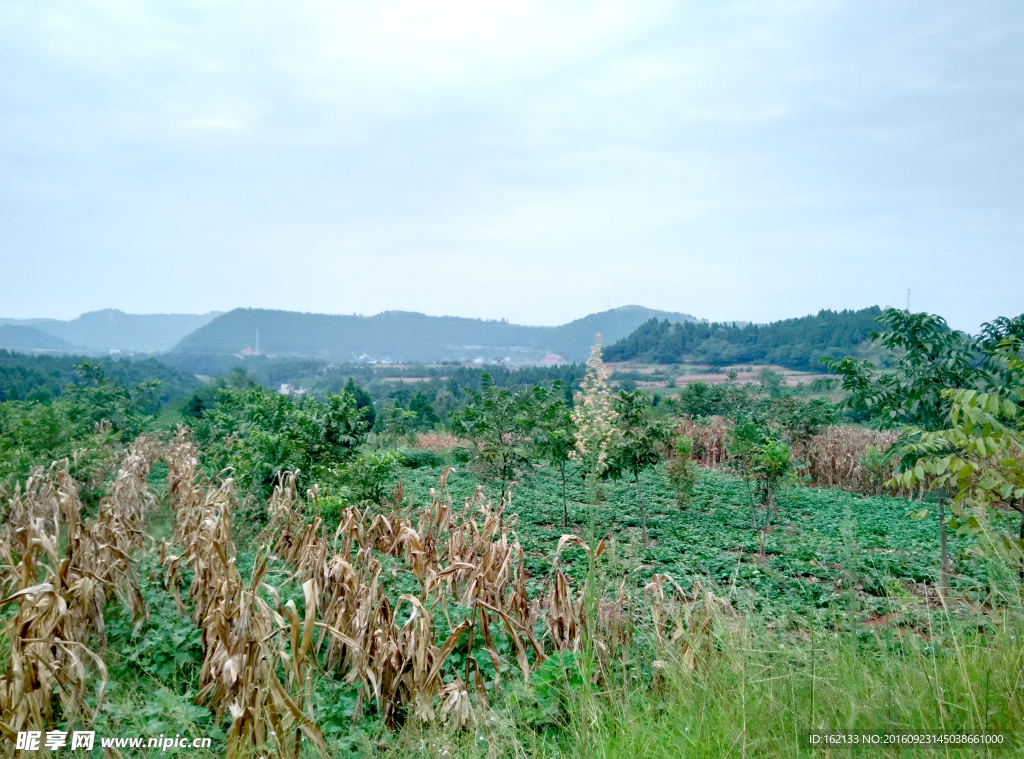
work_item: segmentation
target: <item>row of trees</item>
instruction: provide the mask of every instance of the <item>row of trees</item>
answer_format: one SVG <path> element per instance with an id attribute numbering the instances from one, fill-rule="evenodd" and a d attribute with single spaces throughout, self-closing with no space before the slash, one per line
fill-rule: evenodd
<path id="1" fill-rule="evenodd" d="M 0 349 L 0 403 L 10 400 L 25 400 L 47 403 L 62 396 L 67 386 L 87 386 L 95 384 L 95 372 L 99 372 L 112 382 L 127 388 L 133 388 L 148 380 L 155 380 L 160 383 L 155 392 L 151 394 L 151 404 L 146 413 L 155 413 L 158 408 L 193 392 L 202 385 L 192 373 L 176 369 L 153 358 L 141 360 L 117 359 L 106 357 L 86 359 L 80 356 L 29 355 Z"/>
<path id="2" fill-rule="evenodd" d="M 652 413 L 652 408 L 642 392 L 614 394 L 608 385 L 599 339 L 588 362 L 581 389 L 572 402 L 568 402 L 561 381 L 549 389 L 535 387 L 530 390 L 513 391 L 496 386 L 485 376 L 480 392 L 472 392 L 472 403 L 452 421 L 452 429 L 470 442 L 473 456 L 483 473 L 499 483 L 501 499 L 505 499 L 514 481 L 538 459 L 546 460 L 560 474 L 563 502 L 563 527 L 568 525 L 568 507 L 566 495 L 567 465 L 579 462 L 590 483 L 606 478 L 630 477 L 635 483 L 644 542 L 649 543 L 640 477 L 641 473 L 661 460 L 661 451 L 674 437 L 673 425 Z"/>
<path id="3" fill-rule="evenodd" d="M 63 387 L 57 398 L 22 400 L 9 399 L 0 404 L 0 496 L 28 475 L 31 467 L 67 458 L 71 474 L 81 483 L 86 501 L 90 502 L 99 491 L 98 486 L 116 458 L 115 449 L 131 441 L 152 423 L 154 414 L 160 410 L 161 381 L 149 378 L 128 386 L 105 372 L 107 364 L 85 361 L 75 367 L 75 381 Z"/>

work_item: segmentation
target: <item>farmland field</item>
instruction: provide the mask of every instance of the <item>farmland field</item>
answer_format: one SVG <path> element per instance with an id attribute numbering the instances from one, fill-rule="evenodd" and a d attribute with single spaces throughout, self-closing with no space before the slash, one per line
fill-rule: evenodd
<path id="1" fill-rule="evenodd" d="M 686 583 L 692 576 L 717 582 L 740 608 L 785 620 L 791 614 L 805 615 L 808 620 L 846 593 L 851 580 L 863 601 L 863 618 L 867 620 L 892 611 L 894 595 L 909 596 L 909 588 L 934 582 L 938 574 L 939 535 L 934 505 L 928 519 L 914 520 L 906 515 L 921 508 L 918 503 L 892 497 L 868 497 L 838 490 L 794 487 L 783 497 L 781 515 L 769 537 L 764 561 L 757 557 L 759 518 L 751 512 L 749 496 L 743 483 L 726 472 L 702 469 L 691 506 L 678 508 L 670 483 L 658 472 L 645 473 L 641 482 L 649 509 L 650 548 L 643 549 L 634 488 L 631 482 L 609 482 L 604 487 L 604 501 L 594 511 L 596 536 L 614 535 L 619 568 L 631 572 L 631 584 L 645 584 L 653 573 L 668 573 Z M 558 538 L 563 534 L 561 490 L 557 474 L 540 468 L 525 476 L 513 496 L 511 510 L 520 517 L 515 533 L 526 549 L 528 571 L 536 578 L 547 577 Z M 569 482 L 570 530 L 586 539 L 590 530 L 587 491 L 579 475 Z M 441 468 L 427 467 L 403 471 L 409 503 L 429 503 L 429 488 L 436 486 Z M 480 479 L 457 465 L 447 483 L 457 503 L 472 496 Z M 975 562 L 964 562 L 961 583 L 984 587 L 988 582 Z M 973 540 L 951 537 L 950 550 L 966 549 Z M 569 557 L 581 558 L 583 551 L 570 549 Z"/>
<path id="2" fill-rule="evenodd" d="M 598 343 L 584 371 L 505 373 L 502 386 L 480 371 L 466 388 L 439 374 L 416 389 L 377 376 L 379 400 L 349 377 L 340 393 L 285 395 L 261 386 L 240 366 L 171 407 L 156 400 L 152 381 L 128 389 L 88 362 L 58 396 L 0 404 L 0 480 L 5 502 L 0 539 L 3 629 L 0 727 L 10 741 L 94 730 L 103 749 L 142 749 L 113 739 L 208 741 L 199 753 L 235 756 L 820 756 L 809 731 L 863 730 L 1002 740 L 1006 756 L 1024 753 L 1014 742 L 1024 717 L 1021 497 L 1016 433 L 998 417 L 1013 418 L 1017 406 L 996 394 L 938 395 L 927 375 L 913 404 L 856 360 L 835 364 L 852 379 L 843 402 L 786 387 L 783 374 L 763 366 L 755 382 L 692 383 L 658 394 L 613 387 Z M 959 437 L 878 420 L 879 397 L 888 418 L 984 420 Z M 889 311 L 885 318 L 921 336 L 928 316 Z M 955 458 L 961 439 L 993 455 Z M 623 384 L 657 374 L 617 368 Z M 973 747 L 943 745 L 948 756 L 973 755 Z"/>
<path id="3" fill-rule="evenodd" d="M 647 473 L 641 481 L 649 507 L 650 547 L 643 549 L 635 512 L 636 493 L 630 483 L 607 483 L 593 512 L 580 477 L 569 478 L 570 531 L 586 537 L 591 530 L 616 538 L 597 566 L 598 580 L 612 596 L 626 576 L 625 593 L 640 607 L 653 575 L 669 572 L 688 592 L 695 582 L 713 590 L 726 613 L 715 622 L 715 640 L 723 658 L 711 669 L 673 674 L 651 701 L 651 662 L 660 648 L 650 618 L 636 617 L 636 671 L 619 684 L 633 682 L 623 700 L 598 688 L 587 696 L 603 722 L 594 729 L 608 755 L 641 750 L 643 755 L 730 754 L 729 744 L 740 739 L 774 755 L 804 753 L 797 731 L 809 727 L 816 712 L 824 725 L 840 718 L 859 728 L 900 727 L 943 715 L 929 700 L 908 702 L 909 695 L 937 675 L 944 684 L 955 724 L 957 702 L 977 696 L 955 668 L 966 665 L 975 677 L 978 658 L 943 661 L 944 652 L 964 644 L 990 664 L 1016 655 L 1009 635 L 989 635 L 1001 625 L 987 602 L 991 586 L 984 563 L 961 561 L 954 582 L 960 599 L 945 611 L 930 592 L 937 571 L 938 538 L 935 518 L 909 519 L 923 504 L 891 497 L 866 497 L 838 490 L 796 487 L 786 493 L 763 559 L 757 555 L 757 529 L 744 483 L 724 471 L 702 470 L 690 506 L 678 508 L 669 482 L 658 472 Z M 397 734 L 363 711 L 356 688 L 331 672 L 312 679 L 314 715 L 331 752 L 382 755 L 421 755 L 425 747 L 455 755 L 576 754 L 572 747 L 582 728 L 574 705 L 564 700 L 576 666 L 587 669 L 579 653 L 554 654 L 535 674 L 530 691 L 516 678 L 513 651 L 499 626 L 493 628 L 498 656 L 508 660 L 502 698 L 492 701 L 490 723 L 469 732 L 411 722 Z M 207 709 L 194 705 L 204 658 L 200 628 L 176 612 L 153 554 L 140 560 L 141 589 L 153 618 L 134 633 L 128 612 L 114 613 L 109 624 L 112 680 L 99 726 L 109 732 L 151 733 L 173 729 L 215 736 L 214 754 L 224 748 L 230 720 L 217 725 Z M 523 544 L 529 596 L 540 596 L 550 583 L 561 526 L 561 489 L 557 474 L 540 467 L 523 477 L 513 496 L 513 536 Z M 398 473 L 405 485 L 402 513 L 431 513 L 431 491 L 451 462 L 402 468 Z M 416 593 L 419 585 L 404 562 L 380 553 L 385 568 L 384 591 L 395 605 L 403 593 Z M 282 598 L 303 608 L 303 593 L 283 557 L 271 561 L 269 572 Z M 482 485 L 479 476 L 457 463 L 446 483 L 456 509 Z M 586 581 L 587 557 L 579 546 L 569 545 L 558 558 L 577 586 Z M 170 504 L 164 500 L 150 516 L 149 530 L 158 538 L 174 539 Z M 257 557 L 256 540 L 239 543 L 238 566 L 245 582 Z M 734 676 L 736 635 L 742 639 L 752 684 Z M 990 713 L 991 730 L 1019 724 L 1016 707 Z M 482 639 L 472 645 L 487 681 L 495 675 Z M 452 674 L 468 666 L 466 646 L 458 646 L 445 667 Z M 738 695 L 762 712 L 741 728 Z M 166 467 L 157 463 L 150 481 L 166 497 Z M 988 672 L 990 692 L 1010 692 L 1011 683 Z M 973 539 L 952 537 L 950 551 L 969 549 Z M 714 709 L 700 702 L 717 692 L 722 702 Z M 852 687 L 864 702 L 843 702 Z M 440 638 L 450 626 L 434 616 Z M 899 708 L 871 700 L 899 699 Z M 337 520 L 322 512 L 331 533 Z M 622 708 L 634 710 L 623 723 Z"/>

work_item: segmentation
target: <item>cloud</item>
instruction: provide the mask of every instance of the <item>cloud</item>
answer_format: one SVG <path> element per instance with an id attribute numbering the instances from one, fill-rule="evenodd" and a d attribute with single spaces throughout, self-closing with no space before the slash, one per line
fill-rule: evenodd
<path id="1" fill-rule="evenodd" d="M 9 293 L 5 305 L 12 316 L 67 315 L 111 305 L 131 311 L 204 311 L 246 304 L 365 314 L 391 307 L 553 324 L 611 304 L 634 302 L 715 318 L 772 319 L 821 308 L 899 301 L 907 285 L 956 324 L 967 327 L 1024 305 L 1000 284 L 1024 275 L 1021 170 L 1021 11 L 1005 4 L 814 2 L 464 2 L 460 0 L 127 3 L 120 0 L 58 0 L 48 4 L 0 3 L 0 254 L 9 276 L 31 279 L 41 259 L 67 274 L 44 293 Z M 990 297 L 955 298 L 957 271 L 967 251 L 998 272 Z"/>

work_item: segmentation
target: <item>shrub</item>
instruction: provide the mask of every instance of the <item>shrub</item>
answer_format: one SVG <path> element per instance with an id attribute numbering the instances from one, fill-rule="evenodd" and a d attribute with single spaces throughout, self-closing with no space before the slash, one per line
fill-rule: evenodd
<path id="1" fill-rule="evenodd" d="M 437 466 L 443 463 L 443 457 L 432 449 L 408 448 L 401 451 L 401 465 L 405 467 L 415 469 L 423 467 Z"/>
<path id="2" fill-rule="evenodd" d="M 684 509 L 691 501 L 697 478 L 696 471 L 697 463 L 692 460 L 693 448 L 693 440 L 686 435 L 682 435 L 676 440 L 672 455 L 666 466 L 666 475 L 675 489 L 677 506 Z"/>
<path id="3" fill-rule="evenodd" d="M 364 500 L 379 501 L 384 498 L 390 482 L 401 459 L 400 453 L 394 450 L 363 452 L 345 464 L 341 469 L 342 476 L 357 498 Z"/>

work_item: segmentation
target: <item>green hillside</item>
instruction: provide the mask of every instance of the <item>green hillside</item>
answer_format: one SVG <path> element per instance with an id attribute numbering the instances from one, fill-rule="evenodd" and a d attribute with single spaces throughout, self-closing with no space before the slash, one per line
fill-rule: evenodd
<path id="1" fill-rule="evenodd" d="M 32 399 L 44 400 L 61 395 L 66 385 L 78 383 L 81 378 L 76 367 L 84 361 L 88 361 L 122 385 L 132 388 L 147 378 L 161 381 L 157 396 L 162 405 L 180 396 L 193 393 L 203 384 L 191 373 L 174 368 L 152 358 L 136 361 L 125 359 L 96 358 L 68 355 L 54 356 L 48 355 L 36 356 L 0 350 L 0 401 Z"/>
<path id="2" fill-rule="evenodd" d="M 739 363 L 768 363 L 799 370 L 820 370 L 819 359 L 824 356 L 841 357 L 851 353 L 853 349 L 869 342 L 868 332 L 879 328 L 875 321 L 882 311 L 876 306 L 855 311 L 847 310 L 840 311 L 822 310 L 818 314 L 761 325 L 751 324 L 740 326 L 730 323 L 673 322 L 669 320 L 651 319 L 608 348 L 605 355 L 607 361 L 636 361 L 667 364 L 690 362 L 722 366 Z"/>
<path id="3" fill-rule="evenodd" d="M 218 316 L 219 311 L 200 315 L 188 314 L 128 314 L 116 309 L 106 309 L 83 314 L 75 319 L 66 321 L 54 319 L 0 319 L 0 324 L 35 329 L 56 337 L 78 348 L 93 351 L 105 351 L 113 349 L 124 351 L 168 351 L 182 338 Z M 7 345 L 2 347 L 18 347 L 27 348 L 39 346 Z"/>
<path id="4" fill-rule="evenodd" d="M 268 355 L 336 358 L 341 360 L 386 359 L 393 361 L 422 361 L 492 359 L 535 360 L 549 352 L 559 354 L 569 361 L 585 361 L 596 333 L 601 332 L 608 343 L 624 336 L 648 319 L 693 320 L 689 314 L 663 312 L 636 306 L 628 306 L 587 316 L 559 327 L 540 327 L 511 324 L 507 322 L 444 316 L 436 317 L 413 312 L 391 311 L 368 317 L 349 315 L 329 315 L 257 309 L 237 309 L 218 317 L 181 340 L 174 351 L 197 354 L 235 354 L 247 348 L 255 349 L 258 329 L 260 353 Z"/>

